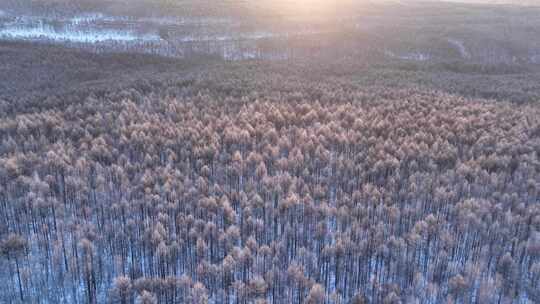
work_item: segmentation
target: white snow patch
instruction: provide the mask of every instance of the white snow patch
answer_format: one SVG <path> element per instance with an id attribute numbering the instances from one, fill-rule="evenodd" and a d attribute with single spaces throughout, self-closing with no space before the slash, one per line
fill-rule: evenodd
<path id="1" fill-rule="evenodd" d="M 535 64 L 540 63 L 540 54 L 537 54 L 530 56 L 530 61 Z"/>
<path id="2" fill-rule="evenodd" d="M 44 39 L 56 41 L 78 42 L 89 43 L 95 43 L 113 40 L 121 42 L 142 40 L 147 41 L 153 41 L 161 39 L 157 35 L 145 34 L 138 34 L 127 31 L 111 30 L 107 29 L 99 30 L 88 30 L 84 31 L 80 30 L 63 30 L 57 31 L 50 26 L 41 24 L 41 25 L 29 27 L 19 26 L 9 26 L 0 30 L 0 38 L 9 39 L 21 39 L 25 40 L 32 39 Z"/>
<path id="3" fill-rule="evenodd" d="M 149 22 L 161 25 L 218 25 L 222 24 L 224 25 L 228 25 L 237 24 L 232 19 L 226 18 L 193 18 L 183 17 L 179 18 L 167 17 L 146 17 L 144 18 L 137 19 L 137 21 L 144 22 Z"/>
<path id="4" fill-rule="evenodd" d="M 73 24 L 73 25 L 77 25 L 96 22 L 96 21 L 105 19 L 104 15 L 100 13 L 92 13 L 88 14 L 78 15 L 70 19 L 69 22 Z"/>
<path id="5" fill-rule="evenodd" d="M 384 52 L 386 56 L 393 58 L 404 60 L 413 61 L 426 61 L 432 58 L 429 54 L 428 54 L 420 52 L 414 52 L 401 54 L 397 54 L 389 50 L 385 50 Z"/>
<path id="6" fill-rule="evenodd" d="M 450 38 L 446 40 L 458 50 L 460 54 L 463 59 L 468 59 L 472 56 L 471 55 L 468 51 L 463 42 L 455 39 Z"/>

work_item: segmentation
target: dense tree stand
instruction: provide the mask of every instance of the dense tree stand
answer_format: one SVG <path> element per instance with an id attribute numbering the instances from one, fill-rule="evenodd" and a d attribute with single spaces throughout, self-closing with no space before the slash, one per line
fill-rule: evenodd
<path id="1" fill-rule="evenodd" d="M 5 286 L 0 293 L 1 303 L 313 303 L 520 303 L 540 301 L 540 110 L 537 106 L 468 99 L 433 91 L 363 88 L 333 80 L 323 83 L 248 71 L 241 75 L 219 72 L 166 87 L 149 83 L 118 93 L 97 94 L 78 101 L 49 100 L 11 115 L 0 114 L 0 277 Z"/>

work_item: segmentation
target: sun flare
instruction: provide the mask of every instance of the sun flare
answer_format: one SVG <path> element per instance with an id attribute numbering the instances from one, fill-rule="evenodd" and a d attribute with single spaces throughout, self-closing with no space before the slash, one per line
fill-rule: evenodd
<path id="1" fill-rule="evenodd" d="M 342 1 L 338 0 L 294 0 L 296 1 L 288 0 L 263 0 L 262 3 L 263 8 L 274 12 L 286 15 L 328 15 L 333 13 Z"/>

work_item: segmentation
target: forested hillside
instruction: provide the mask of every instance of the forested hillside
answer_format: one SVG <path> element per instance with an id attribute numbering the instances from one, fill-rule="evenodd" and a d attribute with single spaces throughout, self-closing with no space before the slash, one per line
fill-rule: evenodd
<path id="1" fill-rule="evenodd" d="M 291 65 L 287 68 L 266 63 L 229 63 L 169 68 L 155 60 L 143 70 L 124 62 L 128 75 L 118 84 L 108 72 L 90 79 L 73 77 L 69 87 L 58 87 L 56 98 L 40 98 L 38 86 L 17 87 L 2 96 L 0 121 L 0 275 L 3 285 L 0 295 L 1 303 L 458 303 L 535 303 L 540 302 L 540 107 L 529 89 L 527 102 L 514 102 L 502 95 L 497 101 L 459 94 L 464 87 L 454 88 L 443 80 L 433 80 L 439 87 L 420 81 L 404 85 L 409 74 L 397 67 L 394 85 L 386 85 L 377 73 L 369 75 L 340 68 Z M 25 79 L 24 64 L 9 68 Z M 106 66 L 111 61 L 96 56 L 93 64 Z M 175 69 L 180 77 L 163 77 Z M 71 78 L 59 68 L 58 77 Z M 107 81 L 112 89 L 102 89 Z"/>

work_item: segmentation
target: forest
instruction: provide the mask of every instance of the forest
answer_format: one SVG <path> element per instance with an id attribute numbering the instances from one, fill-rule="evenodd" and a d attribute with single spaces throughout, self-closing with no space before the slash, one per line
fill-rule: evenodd
<path id="1" fill-rule="evenodd" d="M 0 0 L 0 259 L 0 304 L 460 304 L 540 304 L 540 43 L 540 7 L 524 1 L 523 6 L 445 3 L 438 1 L 367 1 L 281 0 L 243 1 L 107 0 Z"/>
<path id="2" fill-rule="evenodd" d="M 186 61 L 144 56 L 98 55 L 58 47 L 2 42 L 0 57 L 13 82 L 4 81 L 0 102 L 0 275 L 4 287 L 0 292 L 0 303 L 242 303 L 539 303 L 540 297 L 540 109 L 536 93 L 525 85 L 535 83 L 535 73 L 491 73 L 442 72 L 440 64 L 412 69 L 401 64 L 369 67 L 351 62 L 334 63 L 222 62 L 207 58 Z M 476 94 L 491 79 L 507 86 L 488 96 Z M 478 90 L 468 92 L 464 82 Z M 69 67 L 81 67 L 75 73 Z"/>

